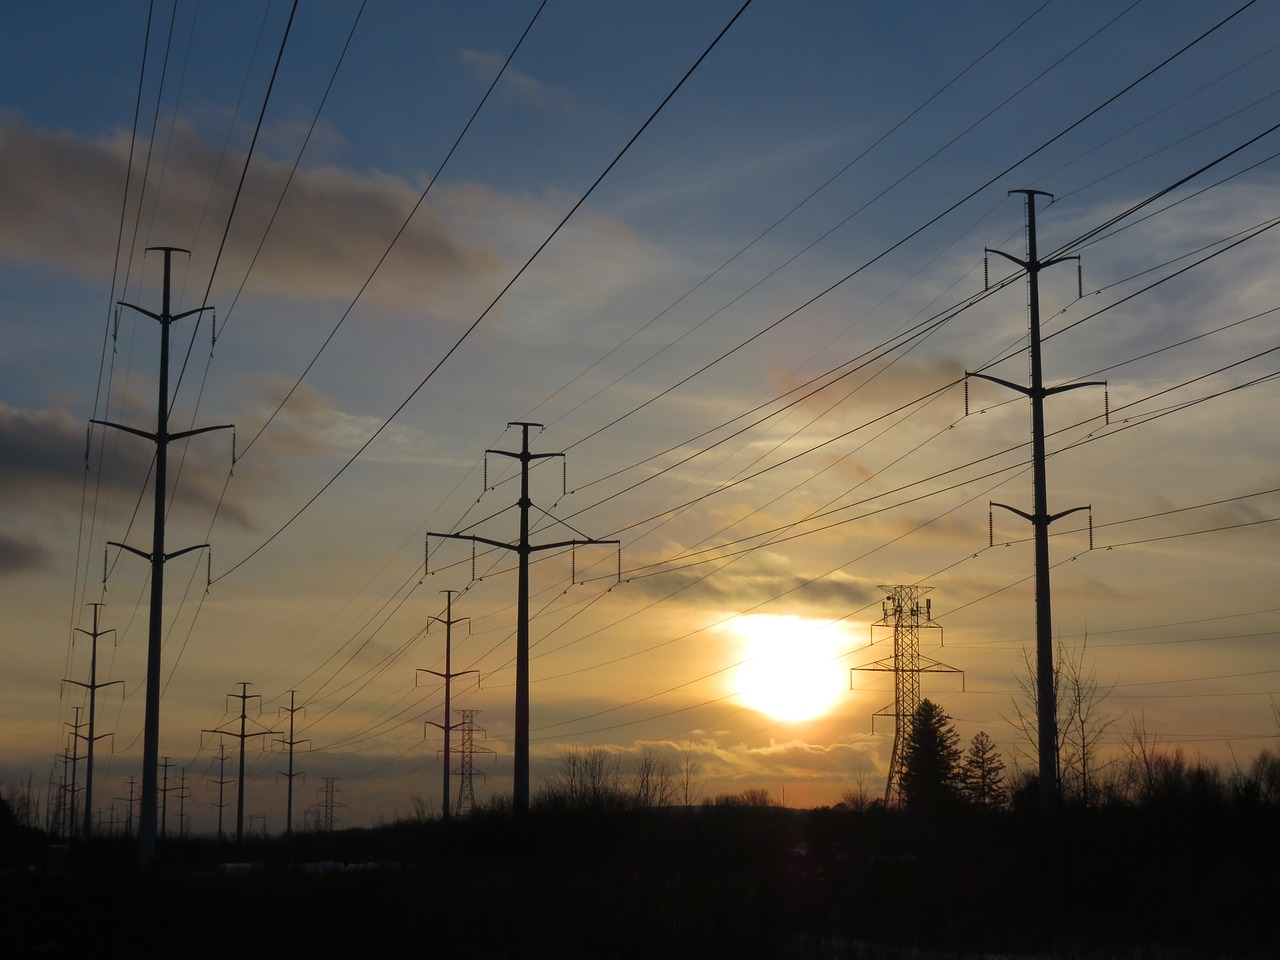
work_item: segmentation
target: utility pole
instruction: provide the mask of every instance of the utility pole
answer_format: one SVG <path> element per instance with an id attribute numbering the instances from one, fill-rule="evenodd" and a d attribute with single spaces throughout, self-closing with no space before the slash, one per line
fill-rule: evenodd
<path id="1" fill-rule="evenodd" d="M 134 809 L 134 804 L 136 799 L 135 792 L 137 781 L 135 776 L 131 775 L 126 782 L 128 790 L 128 796 L 114 798 L 127 804 L 126 836 L 132 837 L 134 819 L 133 815 Z"/>
<path id="2" fill-rule="evenodd" d="M 451 669 L 451 637 L 453 624 L 470 618 L 461 618 L 455 621 L 452 617 L 452 597 L 456 590 L 443 590 L 446 597 L 446 614 L 444 618 L 432 617 L 435 621 L 444 623 L 446 627 L 445 666 L 444 672 L 419 668 L 418 673 L 426 672 L 443 679 L 445 684 L 444 717 L 444 724 L 426 721 L 431 725 L 440 729 L 443 734 L 443 769 L 442 818 L 447 822 L 450 817 L 450 760 L 451 748 L 450 735 L 456 725 L 451 722 L 451 682 L 454 677 L 473 673 L 478 675 L 478 670 L 467 670 L 454 673 Z"/>
<path id="3" fill-rule="evenodd" d="M 161 800 L 161 811 L 159 827 L 159 836 L 164 839 L 167 835 L 167 796 L 170 790 L 168 783 L 168 772 L 172 764 L 169 757 L 165 756 L 159 765 L 163 771 L 162 784 L 160 788 Z"/>
<path id="4" fill-rule="evenodd" d="M 476 752 L 494 754 L 494 750 L 475 746 L 475 733 L 484 734 L 484 730 L 476 726 L 474 718 L 478 710 L 464 709 L 462 713 L 462 721 L 459 725 L 462 736 L 462 743 L 459 751 L 461 763 L 458 773 L 460 781 L 457 809 L 459 814 L 473 810 L 476 803 L 475 799 L 473 781 L 476 772 L 474 768 L 474 756 Z M 485 777 L 482 771 L 479 776 Z"/>
<path id="5" fill-rule="evenodd" d="M 289 735 L 287 740 L 279 740 L 275 742 L 288 746 L 288 771 L 285 775 L 287 779 L 286 836 L 292 835 L 293 781 L 295 777 L 301 775 L 305 777 L 301 772 L 295 773 L 294 768 L 294 749 L 297 744 L 310 743 L 309 739 L 297 740 L 294 735 L 295 727 L 295 714 L 304 708 L 295 706 L 296 690 L 289 690 L 290 702 L 289 707 L 280 707 L 277 711 L 286 711 L 289 716 Z"/>
<path id="6" fill-rule="evenodd" d="M 1026 216 L 1026 258 L 1022 259 L 996 249 L 986 251 L 1003 257 L 1026 271 L 1028 282 L 1030 386 L 979 373 L 965 373 L 1004 386 L 1030 398 L 1032 418 L 1033 511 L 1029 513 L 1004 503 L 991 503 L 1024 518 L 1033 525 L 1035 549 L 1036 649 L 1036 673 L 1040 811 L 1043 816 L 1052 817 L 1057 813 L 1061 800 L 1057 764 L 1057 711 L 1052 640 L 1051 594 L 1048 537 L 1050 523 L 1073 513 L 1090 510 L 1088 505 L 1050 514 L 1047 504 L 1046 456 L 1043 402 L 1046 397 L 1087 386 L 1105 386 L 1105 381 L 1080 382 L 1045 388 L 1043 381 L 1038 277 L 1041 270 L 1068 260 L 1079 260 L 1077 256 L 1053 257 L 1043 260 L 1038 257 L 1035 212 L 1036 196 L 1052 197 L 1052 193 L 1031 189 L 1010 190 L 1010 195 L 1021 193 L 1025 196 Z"/>
<path id="7" fill-rule="evenodd" d="M 225 778 L 225 764 L 226 760 L 225 749 L 225 741 L 220 741 L 218 758 L 219 768 L 219 780 L 213 781 L 218 787 L 218 800 L 215 805 L 218 810 L 218 840 L 222 842 L 224 838 L 223 823 L 223 812 L 227 804 L 224 800 L 224 787 L 232 781 Z"/>
<path id="8" fill-rule="evenodd" d="M 920 629 L 937 629 L 941 640 L 941 626 L 932 619 L 930 599 L 920 600 L 932 587 L 914 585 L 880 586 L 888 595 L 882 602 L 882 620 L 871 625 L 872 643 L 876 626 L 891 627 L 893 631 L 893 656 L 851 669 L 863 671 L 885 671 L 894 673 L 895 701 L 873 714 L 873 731 L 875 716 L 890 716 L 894 718 L 894 737 L 884 799 L 886 805 L 902 801 L 901 780 L 903 769 L 903 755 L 921 699 L 920 688 L 920 673 L 964 673 L 956 668 L 919 654 Z"/>
<path id="9" fill-rule="evenodd" d="M 171 313 L 172 254 L 176 252 L 190 254 L 189 250 L 173 247 L 148 247 L 147 251 L 160 250 L 164 257 L 162 308 L 159 314 L 123 301 L 119 303 L 160 322 L 161 327 L 158 396 L 156 429 L 153 433 L 110 421 L 90 420 L 149 440 L 155 444 L 153 527 L 152 547 L 150 553 L 113 541 L 109 543 L 149 561 L 151 565 L 151 579 L 143 747 L 142 791 L 139 824 L 138 861 L 142 867 L 150 866 L 155 853 L 157 802 L 157 765 L 159 754 L 159 730 L 164 571 L 165 562 L 191 551 L 208 548 L 208 544 L 200 544 L 169 553 L 165 552 L 165 524 L 167 488 L 167 451 L 169 443 L 214 430 L 231 429 L 232 425 L 211 426 L 170 433 L 168 427 L 170 408 L 169 385 L 170 324 L 189 316 L 196 315 L 211 307 L 202 306 L 175 315 Z"/>
<path id="10" fill-rule="evenodd" d="M 64 799 L 62 814 L 60 818 L 60 832 L 65 836 L 74 836 L 77 819 L 76 815 L 77 765 L 81 758 L 78 753 L 78 744 L 82 736 L 79 731 L 85 725 L 80 719 L 82 708 L 78 706 L 73 708 L 75 720 L 65 723 L 71 730 L 68 751 L 57 758 L 64 764 L 63 782 L 61 786 Z M 69 764 L 70 770 L 69 782 L 66 771 Z"/>
<path id="11" fill-rule="evenodd" d="M 93 631 L 75 628 L 76 632 L 85 634 L 91 638 L 90 679 L 88 683 L 72 680 L 63 681 L 88 689 L 89 695 L 88 733 L 86 739 L 86 768 L 83 829 L 86 840 L 91 836 L 93 797 L 94 749 L 96 740 L 110 735 L 105 734 L 100 737 L 96 734 L 96 691 L 101 688 L 123 682 L 118 680 L 101 684 L 97 683 L 97 642 L 99 637 L 109 633 L 115 633 L 114 629 L 99 630 L 100 601 L 88 604 L 93 608 Z"/>
<path id="12" fill-rule="evenodd" d="M 529 543 L 529 513 L 532 503 L 529 494 L 529 468 L 532 461 L 555 457 L 564 457 L 564 453 L 532 453 L 529 448 L 530 428 L 542 428 L 538 423 L 516 421 L 508 423 L 508 427 L 521 427 L 523 444 L 519 452 L 491 449 L 485 452 L 518 460 L 521 466 L 521 488 L 519 502 L 519 540 L 514 544 L 476 535 L 451 533 L 426 535 L 484 543 L 496 548 L 517 552 L 518 561 L 514 770 L 513 775 L 513 812 L 517 820 L 522 821 L 527 817 L 529 805 L 529 557 L 535 552 L 589 545 L 620 544 L 620 540 L 572 539 L 536 545 Z"/>
<path id="13" fill-rule="evenodd" d="M 189 796 L 188 780 L 186 767 L 181 767 L 178 779 L 177 797 L 179 802 L 179 837 L 185 837 L 187 833 L 187 815 L 185 811 L 185 801 Z"/>
<path id="14" fill-rule="evenodd" d="M 241 700 L 239 733 L 218 729 L 203 731 L 207 733 L 236 737 L 239 741 L 239 768 L 237 792 L 237 812 L 236 837 L 237 843 L 243 839 L 244 817 L 245 755 L 245 742 L 246 738 L 279 734 L 279 730 L 246 732 L 247 713 L 246 708 L 248 699 L 256 698 L 261 699 L 259 695 L 247 695 L 248 682 L 240 682 L 242 691 L 238 694 L 230 694 L 226 696 Z"/>

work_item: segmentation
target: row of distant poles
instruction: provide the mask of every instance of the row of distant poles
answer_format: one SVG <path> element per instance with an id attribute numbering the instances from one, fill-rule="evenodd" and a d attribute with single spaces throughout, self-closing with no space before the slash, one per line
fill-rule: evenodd
<path id="1" fill-rule="evenodd" d="M 1026 271 L 1028 288 L 1030 386 L 985 374 L 966 372 L 966 377 L 977 377 L 1019 392 L 1031 400 L 1032 428 L 1033 508 L 1030 513 L 1004 503 L 990 503 L 1030 521 L 1034 530 L 1036 634 L 1035 670 L 1039 801 L 1042 816 L 1055 816 L 1061 802 L 1057 760 L 1057 713 L 1052 636 L 1051 590 L 1048 538 L 1050 524 L 1073 513 L 1092 510 L 1086 504 L 1050 514 L 1048 506 L 1044 414 L 1043 403 L 1048 396 L 1088 386 L 1106 386 L 1106 381 L 1086 381 L 1050 387 L 1044 386 L 1040 318 L 1039 272 L 1079 256 L 1038 257 L 1035 198 L 1053 196 L 1041 190 L 1021 189 L 1009 193 L 1025 195 L 1026 221 L 1026 259 L 990 247 L 986 250 L 1010 261 Z M 904 750 L 920 700 L 920 673 L 962 673 L 955 668 L 919 654 L 920 630 L 939 627 L 932 617 L 932 602 L 922 597 L 933 588 L 919 585 L 882 586 L 887 595 L 882 605 L 882 620 L 874 626 L 893 628 L 893 656 L 852 669 L 895 673 L 895 702 L 873 715 L 894 717 L 894 738 L 885 792 L 886 804 L 900 800 Z"/>
<path id="2" fill-rule="evenodd" d="M 161 654 L 165 563 L 181 555 L 210 547 L 206 542 L 167 553 L 165 539 L 168 444 L 215 430 L 235 429 L 231 423 L 171 432 L 169 428 L 169 384 L 170 328 L 173 323 L 211 309 L 208 304 L 175 314 L 171 310 L 172 256 L 191 252 L 179 247 L 157 246 L 146 250 L 164 253 L 162 304 L 158 313 L 130 303 L 119 303 L 156 320 L 161 329 L 156 427 L 153 432 L 106 420 L 90 421 L 149 440 L 156 446 L 152 545 L 149 552 L 113 540 L 108 543 L 151 562 L 151 581 L 143 737 L 143 762 L 138 831 L 138 863 L 146 867 L 154 860 L 157 833 Z M 529 558 L 535 552 L 617 542 L 580 537 L 539 544 L 530 543 L 529 469 L 532 462 L 564 454 L 530 452 L 530 428 L 541 428 L 540 423 L 516 422 L 523 434 L 520 451 L 490 450 L 485 452 L 512 458 L 520 462 L 521 482 L 519 539 L 514 544 L 471 534 L 427 534 L 443 538 L 466 540 L 516 552 L 519 560 L 518 593 L 513 808 L 518 819 L 527 816 L 529 798 Z M 98 616 L 100 605 L 94 605 L 92 674 L 88 685 L 73 680 L 91 691 L 85 814 L 87 825 L 92 809 L 92 750 L 96 738 L 95 694 L 100 685 L 96 682 L 96 646 L 99 635 Z M 444 814 L 448 816 L 450 734 L 458 725 L 452 723 L 448 691 L 454 676 L 446 653 L 446 684 L 445 722 L 439 725 L 445 737 Z M 237 836 L 243 835 L 243 774 L 238 787 Z M 242 767 L 245 738 L 242 708 L 242 731 L 207 730 L 239 738 Z M 446 625 L 452 628 L 452 591 L 448 591 Z M 238 697 L 243 705 L 250 697 L 244 684 Z M 475 747 L 467 743 L 463 761 L 469 761 Z M 466 731 L 474 734 L 473 718 L 467 717 Z M 292 763 L 288 776 L 291 796 L 293 774 Z M 471 780 L 464 776 L 464 791 Z"/>
<path id="3" fill-rule="evenodd" d="M 1060 801 L 1056 756 L 1057 718 L 1054 686 L 1048 533 L 1051 522 L 1089 507 L 1076 507 L 1056 513 L 1048 512 L 1043 402 L 1048 396 L 1085 386 L 1105 385 L 1100 381 L 1045 387 L 1043 382 L 1038 278 L 1041 270 L 1075 257 L 1038 258 L 1035 209 L 1037 196 L 1052 197 L 1042 190 L 1012 190 L 1026 196 L 1026 259 L 990 249 L 1026 271 L 1028 286 L 1031 384 L 1024 385 L 981 373 L 966 374 L 996 383 L 1029 397 L 1032 409 L 1033 510 L 1029 513 L 1006 504 L 993 503 L 1024 518 L 1033 525 L 1035 545 L 1036 669 L 1040 804 L 1044 814 L 1055 812 Z M 160 691 L 164 570 L 166 561 L 209 546 L 201 543 L 166 553 L 165 530 L 168 444 L 234 425 L 222 424 L 169 432 L 169 361 L 171 324 L 211 309 L 207 304 L 174 315 L 171 311 L 172 254 L 190 252 L 180 247 L 147 247 L 164 255 L 162 305 L 159 314 L 121 300 L 121 304 L 157 320 L 161 331 L 157 416 L 154 432 L 101 419 L 90 421 L 149 440 L 156 446 L 152 545 L 149 552 L 113 540 L 108 543 L 151 562 L 151 582 L 138 847 L 138 862 L 145 867 L 153 861 L 157 836 Z M 564 454 L 531 452 L 529 431 L 542 425 L 518 420 L 507 425 L 521 429 L 522 443 L 520 451 L 487 450 L 520 462 L 519 539 L 510 543 L 474 534 L 428 533 L 428 537 L 471 541 L 518 554 L 513 812 L 522 821 L 529 810 L 529 559 L 535 552 L 620 542 L 579 537 L 537 544 L 530 543 L 529 471 L 531 463 Z M 893 607 L 895 628 L 895 740 L 894 757 L 898 759 L 919 690 L 918 672 L 946 665 L 920 666 L 918 652 L 919 593 L 927 588 L 914 587 L 910 596 L 898 588 L 885 603 L 886 622 Z M 96 678 L 96 645 L 103 632 L 98 625 L 99 605 L 94 605 L 94 627 L 90 634 L 94 645 L 89 683 L 74 682 L 90 691 L 85 814 L 87 834 L 92 801 L 92 753 L 96 738 L 95 693 L 101 687 Z M 449 764 L 452 724 L 450 687 L 453 677 L 447 641 L 445 672 L 429 671 L 446 680 L 445 723 L 437 724 L 444 736 L 445 782 L 442 813 L 449 813 Z M 444 622 L 451 632 L 453 591 L 445 591 L 448 597 Z M 893 787 L 892 766 L 886 797 Z M 926 622 L 932 621 L 926 604 Z"/>

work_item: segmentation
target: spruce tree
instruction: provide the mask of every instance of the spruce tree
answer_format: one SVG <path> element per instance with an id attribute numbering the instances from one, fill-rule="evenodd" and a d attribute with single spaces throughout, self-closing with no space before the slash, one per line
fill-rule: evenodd
<path id="1" fill-rule="evenodd" d="M 958 746 L 959 737 L 951 720 L 941 708 L 925 698 L 916 710 L 905 742 L 901 785 L 905 807 L 913 812 L 934 813 L 956 805 L 959 796 L 961 751 Z"/>
<path id="2" fill-rule="evenodd" d="M 1004 780 L 1004 763 L 992 739 L 982 730 L 973 737 L 960 769 L 960 790 L 966 800 L 976 807 L 987 809 L 999 809 L 1007 803 L 1007 792 Z"/>

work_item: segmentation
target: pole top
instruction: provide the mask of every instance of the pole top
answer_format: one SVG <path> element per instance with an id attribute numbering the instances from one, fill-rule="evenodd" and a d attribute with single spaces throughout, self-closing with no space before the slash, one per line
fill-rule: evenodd
<path id="1" fill-rule="evenodd" d="M 1054 200 L 1054 195 L 1049 192 L 1041 190 L 1029 188 L 1020 188 L 1008 191 L 1008 195 L 1023 194 L 1029 197 L 1036 196 L 1044 196 Z"/>
<path id="2" fill-rule="evenodd" d="M 190 255 L 191 251 L 189 249 L 171 246 L 151 246 L 144 248 L 146 252 L 156 251 L 173 252 L 185 253 Z"/>

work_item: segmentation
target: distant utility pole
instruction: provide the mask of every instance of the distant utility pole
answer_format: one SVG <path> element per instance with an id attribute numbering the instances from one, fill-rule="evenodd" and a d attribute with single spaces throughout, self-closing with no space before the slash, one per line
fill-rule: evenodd
<path id="1" fill-rule="evenodd" d="M 225 752 L 225 741 L 220 741 L 217 760 L 219 764 L 219 778 L 214 781 L 218 788 L 218 799 L 215 805 L 218 811 L 218 840 L 222 842 L 224 838 L 223 821 L 223 812 L 227 804 L 224 800 L 224 789 L 226 785 L 233 782 L 225 778 L 225 763 L 227 758 Z"/>
<path id="2" fill-rule="evenodd" d="M 514 544 L 472 534 L 443 533 L 426 535 L 481 543 L 518 553 L 518 565 L 514 769 L 513 774 L 513 813 L 518 820 L 525 820 L 529 806 L 529 557 L 535 552 L 589 545 L 620 544 L 620 540 L 572 539 L 537 545 L 529 543 L 529 513 L 532 503 L 529 494 L 529 469 L 531 462 L 552 457 L 563 457 L 564 453 L 531 453 L 529 447 L 529 428 L 541 428 L 542 424 L 516 421 L 508 423 L 508 427 L 520 427 L 522 432 L 522 446 L 519 452 L 492 449 L 485 452 L 518 460 L 521 465 L 521 488 L 519 502 L 519 540 Z"/>
<path id="3" fill-rule="evenodd" d="M 178 834 L 180 838 L 188 835 L 187 822 L 187 815 L 185 809 L 185 802 L 189 795 L 187 768 L 181 767 L 178 779 L 177 796 L 179 804 L 179 823 Z"/>
<path id="4" fill-rule="evenodd" d="M 137 781 L 135 776 L 131 775 L 126 782 L 128 793 L 128 797 L 117 797 L 116 800 L 127 803 L 126 836 L 132 837 L 133 833 L 134 815 L 134 806 L 136 798 L 136 794 Z"/>
<path id="5" fill-rule="evenodd" d="M 74 720 L 64 724 L 71 728 L 68 751 L 56 759 L 63 762 L 63 780 L 61 786 L 61 792 L 64 799 L 60 819 L 60 833 L 65 836 L 74 836 L 77 818 L 76 813 L 77 773 L 77 764 L 83 758 L 78 755 L 79 740 L 83 737 L 79 731 L 85 724 L 80 721 L 82 707 L 73 707 Z M 70 771 L 69 779 L 66 771 L 69 765 Z"/>
<path id="6" fill-rule="evenodd" d="M 450 775 L 451 731 L 457 726 L 451 722 L 451 684 L 454 677 L 470 674 L 478 674 L 478 670 L 467 670 L 454 673 L 451 669 L 451 641 L 453 624 L 470 618 L 462 618 L 458 620 L 452 619 L 452 597 L 456 590 L 443 590 L 446 597 L 446 614 L 443 620 L 435 616 L 429 619 L 444 623 L 446 627 L 445 660 L 445 672 L 419 668 L 417 672 L 429 673 L 444 680 L 444 723 L 426 722 L 443 732 L 443 770 L 442 817 L 446 822 L 450 817 Z"/>
<path id="7" fill-rule="evenodd" d="M 280 732 L 275 730 L 246 732 L 247 712 L 247 700 L 255 698 L 260 699 L 260 695 L 247 695 L 248 682 L 241 682 L 241 692 L 237 694 L 228 694 L 227 697 L 241 700 L 239 733 L 219 729 L 207 730 L 202 732 L 226 736 L 233 736 L 239 740 L 239 767 L 237 793 L 237 810 L 236 837 L 237 843 L 243 839 L 244 825 L 245 750 L 246 738 L 273 735 Z"/>
<path id="8" fill-rule="evenodd" d="M 991 503 L 1032 523 L 1035 543 L 1036 673 L 1040 808 L 1042 815 L 1051 816 L 1057 812 L 1061 801 L 1057 765 L 1057 711 L 1052 640 L 1051 594 L 1048 537 L 1050 523 L 1076 512 L 1090 510 L 1088 505 L 1050 514 L 1047 505 L 1046 454 L 1043 401 L 1048 396 L 1088 386 L 1105 386 L 1105 381 L 1081 382 L 1046 388 L 1043 383 L 1038 277 L 1041 270 L 1068 260 L 1079 260 L 1078 256 L 1063 256 L 1042 260 L 1038 257 L 1034 198 L 1041 196 L 1052 198 L 1052 194 L 1032 189 L 1010 190 L 1010 195 L 1021 193 L 1026 197 L 1026 259 L 1021 259 L 1002 251 L 988 248 L 988 252 L 1005 258 L 1026 271 L 1028 288 L 1031 384 L 1027 386 L 981 373 L 965 373 L 1009 388 L 1030 398 L 1032 418 L 1033 511 L 1029 513 L 1004 503 Z"/>
<path id="9" fill-rule="evenodd" d="M 169 394 L 169 345 L 171 324 L 188 316 L 197 315 L 211 307 L 202 306 L 175 315 L 171 313 L 171 293 L 172 253 L 191 253 L 177 247 L 149 247 L 164 254 L 162 306 L 159 314 L 125 302 L 120 304 L 159 321 L 161 327 L 159 380 L 156 430 L 150 432 L 110 421 L 90 420 L 152 441 L 155 445 L 153 532 L 151 552 L 147 552 L 113 541 L 109 543 L 151 562 L 151 580 L 143 745 L 142 793 L 138 840 L 138 861 L 144 868 L 151 864 L 155 853 L 157 804 L 157 766 L 159 754 L 159 729 L 164 570 L 165 562 L 191 551 L 208 548 L 208 544 L 200 544 L 169 553 L 165 552 L 165 520 L 168 491 L 167 470 L 167 451 L 169 443 L 214 430 L 231 429 L 232 425 L 209 426 L 170 433 L 168 427 L 171 400 Z"/>
<path id="10" fill-rule="evenodd" d="M 85 634 L 91 638 L 90 679 L 88 683 L 72 680 L 63 681 L 88 689 L 89 695 L 89 708 L 88 731 L 86 739 L 86 768 L 83 829 L 86 840 L 91 834 L 93 798 L 94 750 L 96 740 L 110 735 L 106 733 L 100 737 L 96 734 L 96 693 L 99 688 L 122 683 L 120 680 L 99 684 L 97 680 L 97 642 L 99 637 L 109 633 L 115 633 L 114 629 L 99 630 L 100 602 L 87 604 L 93 608 L 93 631 L 75 628 L 76 632 Z"/>
<path id="11" fill-rule="evenodd" d="M 170 790 L 168 772 L 172 764 L 169 757 L 165 756 L 159 765 L 163 771 L 162 784 L 159 790 L 161 797 L 161 813 L 159 827 L 159 836 L 164 839 L 167 835 L 167 797 Z"/>
<path id="12" fill-rule="evenodd" d="M 290 702 L 289 707 L 281 707 L 277 710 L 287 712 L 289 717 L 289 732 L 287 740 L 277 740 L 276 742 L 288 747 L 288 772 L 284 774 L 287 779 L 286 836 L 292 835 L 293 787 L 293 781 L 296 776 L 305 776 L 302 772 L 294 772 L 294 749 L 297 744 L 310 743 L 310 739 L 295 740 L 295 714 L 304 708 L 295 706 L 295 699 L 296 691 L 289 690 Z"/>
<path id="13" fill-rule="evenodd" d="M 891 627 L 893 631 L 893 657 L 852 668 L 861 671 L 885 671 L 894 673 L 895 701 L 873 714 L 873 728 L 875 716 L 890 716 L 894 718 L 894 737 L 884 799 L 889 804 L 902 801 L 901 782 L 903 767 L 903 755 L 921 699 L 920 673 L 963 673 L 958 669 L 919 654 L 920 629 L 937 629 L 941 639 L 941 627 L 932 618 L 931 601 L 927 599 L 921 605 L 920 598 L 934 588 L 916 585 L 880 586 L 888 595 L 882 602 L 882 619 L 871 626 L 873 643 L 875 627 Z"/>
<path id="14" fill-rule="evenodd" d="M 483 736 L 484 730 L 476 726 L 474 717 L 478 711 L 473 709 L 463 709 L 462 714 L 462 722 L 458 725 L 462 735 L 462 743 L 459 751 L 460 759 L 460 768 L 458 772 L 460 783 L 457 809 L 458 815 L 473 810 L 476 804 L 473 781 L 476 773 L 474 766 L 474 756 L 476 752 L 494 754 L 493 750 L 475 745 L 475 736 L 477 732 Z M 480 772 L 482 779 L 484 774 Z"/>

